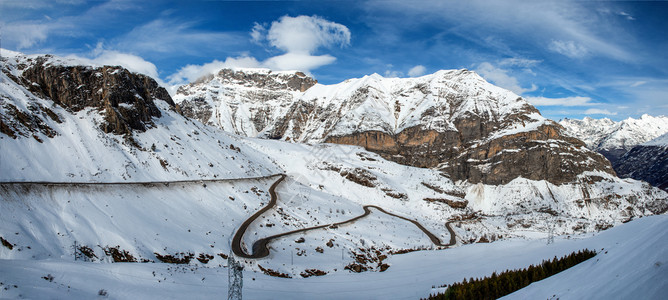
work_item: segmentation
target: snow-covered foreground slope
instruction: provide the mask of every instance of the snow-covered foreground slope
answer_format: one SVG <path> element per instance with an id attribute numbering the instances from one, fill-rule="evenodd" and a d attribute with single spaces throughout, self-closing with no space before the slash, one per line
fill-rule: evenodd
<path id="1" fill-rule="evenodd" d="M 452 237 L 444 224 L 451 221 L 458 245 L 512 238 L 544 238 L 552 226 L 557 234 L 597 231 L 664 208 L 666 193 L 635 181 L 626 181 L 604 174 L 584 174 L 581 183 L 557 186 L 544 181 L 516 180 L 507 185 L 497 186 L 455 184 L 437 171 L 400 165 L 383 159 L 358 147 L 326 144 L 311 146 L 259 139 L 246 139 L 238 147 L 267 154 L 266 159 L 289 176 L 277 188 L 278 204 L 250 225 L 243 239 L 246 249 L 260 238 L 294 230 L 344 221 L 363 214 L 363 205 L 375 205 L 389 212 L 418 222 L 445 244 Z M 223 263 L 218 254 L 229 254 L 231 236 L 244 220 L 269 201 L 268 188 L 278 177 L 260 179 L 178 182 L 169 183 L 93 185 L 85 184 L 56 185 L 50 184 L 2 184 L 0 234 L 20 249 L 3 254 L 3 258 L 19 259 L 74 258 L 73 244 L 92 248 L 101 263 L 112 261 L 103 248 L 115 247 L 127 251 L 138 260 L 157 261 L 157 254 L 191 253 L 195 256 L 210 255 L 216 259 L 206 264 L 192 260 L 192 266 L 213 266 Z M 294 277 L 301 277 L 306 270 L 315 269 L 331 274 L 361 264 L 360 270 L 382 271 L 385 258 L 407 250 L 438 248 L 412 223 L 372 209 L 371 215 L 354 223 L 285 236 L 270 243 L 270 256 L 243 261 L 247 269 L 261 272 L 268 269 Z M 603 177 L 598 183 L 585 183 L 597 176 Z"/>
<path id="2" fill-rule="evenodd" d="M 598 251 L 597 256 L 561 273 L 538 282 L 508 296 L 502 299 L 664 299 L 668 288 L 668 234 L 666 216 L 658 216 L 632 222 L 601 234 L 588 240 L 582 241 L 583 247 Z"/>
<path id="3" fill-rule="evenodd" d="M 416 299 L 444 289 L 431 287 L 459 281 L 465 278 L 486 276 L 495 271 L 520 268 L 585 248 L 600 252 L 597 256 L 569 270 L 539 282 L 508 296 L 512 299 L 540 298 L 581 299 L 638 298 L 647 299 L 661 299 L 668 285 L 667 253 L 668 237 L 665 229 L 668 224 L 666 215 L 639 219 L 593 236 L 557 237 L 553 244 L 546 245 L 544 240 L 515 239 L 487 244 L 474 244 L 447 250 L 414 252 L 387 259 L 393 267 L 382 273 L 370 272 L 358 274 L 341 271 L 326 276 L 301 279 L 283 279 L 245 271 L 243 295 L 248 299 L 311 299 L 315 297 L 322 299 L 374 299 L 379 298 Z M 60 257 L 40 260 L 0 260 L 0 283 L 0 296 L 8 298 L 58 298 L 81 299 L 98 297 L 99 291 L 104 290 L 110 299 L 138 298 L 147 299 L 218 298 L 227 292 L 227 269 L 223 267 L 205 267 L 131 263 L 103 264 L 87 262 L 76 262 Z M 51 275 L 54 280 L 42 279 Z M 3 254 L 9 250 L 0 248 Z"/>

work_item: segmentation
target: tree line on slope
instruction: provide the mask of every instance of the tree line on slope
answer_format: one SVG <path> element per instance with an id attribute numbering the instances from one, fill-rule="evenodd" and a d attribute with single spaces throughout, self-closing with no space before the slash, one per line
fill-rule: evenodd
<path id="1" fill-rule="evenodd" d="M 595 251 L 585 249 L 557 259 L 556 255 L 552 260 L 545 260 L 540 264 L 536 266 L 532 265 L 527 268 L 519 270 L 507 270 L 499 274 L 495 272 L 489 277 L 479 279 L 475 278 L 465 279 L 461 282 L 450 284 L 445 292 L 429 296 L 428 300 L 457 299 L 496 299 L 514 292 L 527 286 L 532 283 L 546 278 L 556 274 L 580 263 L 596 255 Z"/>

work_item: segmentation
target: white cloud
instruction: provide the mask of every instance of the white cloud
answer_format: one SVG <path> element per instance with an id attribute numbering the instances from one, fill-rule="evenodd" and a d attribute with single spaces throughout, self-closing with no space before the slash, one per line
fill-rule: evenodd
<path id="1" fill-rule="evenodd" d="M 488 62 L 480 63 L 475 71 L 479 74 L 486 79 L 499 86 L 509 90 L 519 95 L 520 95 L 526 92 L 531 92 L 537 90 L 538 87 L 533 83 L 530 88 L 525 88 L 521 87 L 516 77 L 510 76 L 507 70 L 495 67 L 495 66 Z"/>
<path id="2" fill-rule="evenodd" d="M 300 16 L 294 17 L 284 16 L 273 22 L 268 30 L 264 24 L 255 23 L 250 33 L 251 42 L 258 44 L 268 42 L 269 46 L 276 47 L 286 53 L 271 57 L 263 61 L 248 56 L 228 57 L 223 61 L 215 60 L 209 63 L 201 65 L 187 65 L 168 77 L 169 83 L 174 86 L 194 81 L 203 76 L 217 72 L 224 68 L 256 68 L 261 67 L 276 70 L 289 70 L 302 71 L 308 73 L 312 70 L 336 61 L 336 57 L 328 54 L 322 55 L 314 55 L 315 51 L 322 47 L 329 47 L 336 45 L 343 47 L 349 45 L 351 36 L 350 32 L 346 26 L 326 20 L 316 16 Z M 156 27 L 161 24 L 152 24 L 149 28 Z"/>
<path id="3" fill-rule="evenodd" d="M 297 17 L 283 16 L 277 21 L 272 22 L 271 26 L 267 33 L 266 38 L 272 46 L 290 53 L 294 53 L 311 54 L 320 47 L 329 47 L 333 45 L 347 46 L 350 42 L 351 34 L 349 30 L 346 26 L 333 22 L 331 22 L 317 16 L 302 16 Z M 257 35 L 262 33 L 256 30 Z"/>
<path id="4" fill-rule="evenodd" d="M 599 103 L 593 103 L 591 97 L 586 97 L 576 96 L 574 97 L 553 98 L 539 97 L 525 97 L 525 99 L 534 105 L 539 106 L 588 106 L 599 105 Z"/>
<path id="5" fill-rule="evenodd" d="M 251 41 L 255 43 L 260 44 L 264 39 L 266 35 L 266 30 L 265 26 L 256 22 L 253 27 L 250 34 L 251 36 Z"/>
<path id="6" fill-rule="evenodd" d="M 225 68 L 256 68 L 262 66 L 254 57 L 242 56 L 237 58 L 229 57 L 223 61 L 216 60 L 202 65 L 195 65 L 189 64 L 167 78 L 170 85 L 180 85 L 192 82 L 206 75 L 216 73 Z"/>
<path id="7" fill-rule="evenodd" d="M 334 62 L 336 58 L 330 55 L 321 55 L 317 56 L 300 53 L 293 53 L 289 52 L 282 55 L 272 57 L 264 61 L 262 65 L 267 68 L 274 70 L 295 70 L 307 72 L 311 70 Z"/>
<path id="8" fill-rule="evenodd" d="M 635 18 L 629 14 L 625 12 L 622 11 L 618 13 L 619 15 L 624 17 L 628 20 L 632 21 L 636 19 Z"/>
<path id="9" fill-rule="evenodd" d="M 261 66 L 276 70 L 297 70 L 307 72 L 336 61 L 336 57 L 328 54 L 322 55 L 313 55 L 317 50 L 323 47 L 327 48 L 334 46 L 344 47 L 350 45 L 351 34 L 348 28 L 344 25 L 329 21 L 317 16 L 302 16 L 295 17 L 285 16 L 273 22 L 268 30 L 265 25 L 255 23 L 250 33 L 252 42 L 259 44 L 266 41 L 269 45 L 285 52 L 284 54 L 271 57 L 260 63 Z"/>
<path id="10" fill-rule="evenodd" d="M 142 53 L 155 53 L 159 55 L 163 55 L 174 54 L 179 55 L 183 54 L 198 55 L 205 50 L 212 51 L 223 48 L 238 45 L 244 38 L 243 36 L 235 33 L 205 31 L 194 29 L 195 23 L 191 22 L 179 22 L 174 20 L 164 19 L 157 19 L 143 25 L 133 28 L 130 32 L 112 42 L 114 47 L 121 50 Z"/>
<path id="11" fill-rule="evenodd" d="M 642 81 L 637 81 L 631 84 L 630 87 L 637 87 L 643 85 L 647 83 L 647 81 L 641 80 Z"/>
<path id="12" fill-rule="evenodd" d="M 386 70 L 384 73 L 384 77 L 388 78 L 392 78 L 403 77 L 404 74 L 402 72 L 394 70 Z"/>
<path id="13" fill-rule="evenodd" d="M 416 65 L 408 71 L 408 76 L 413 77 L 417 77 L 425 74 L 426 72 L 426 67 L 425 67 L 422 65 Z"/>
<path id="14" fill-rule="evenodd" d="M 610 111 L 606 109 L 590 108 L 585 111 L 584 114 L 591 115 L 617 115 L 617 113 L 615 112 L 610 112 Z"/>
<path id="15" fill-rule="evenodd" d="M 17 23 L 13 24 L 0 24 L 3 32 L 2 33 L 3 43 L 14 46 L 18 50 L 29 48 L 41 42 L 45 41 L 48 36 L 49 31 L 53 29 L 44 24 L 32 23 Z"/>
<path id="16" fill-rule="evenodd" d="M 100 55 L 92 59 L 94 63 L 102 65 L 119 65 L 131 71 L 147 75 L 155 79 L 159 79 L 157 67 L 152 63 L 147 61 L 140 57 L 135 55 L 111 50 L 105 50 L 100 53 Z"/>
<path id="17" fill-rule="evenodd" d="M 573 41 L 566 41 L 554 40 L 547 46 L 550 50 L 572 58 L 581 58 L 585 56 L 589 53 L 588 49 L 582 45 L 577 43 Z"/>

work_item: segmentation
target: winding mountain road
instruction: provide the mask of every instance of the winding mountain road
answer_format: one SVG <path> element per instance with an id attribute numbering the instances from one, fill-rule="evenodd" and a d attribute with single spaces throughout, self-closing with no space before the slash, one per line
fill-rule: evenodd
<path id="1" fill-rule="evenodd" d="M 414 220 L 388 212 L 382 208 L 374 205 L 363 205 L 364 213 L 360 215 L 344 221 L 335 223 L 294 230 L 274 235 L 260 239 L 253 243 L 251 254 L 245 252 L 242 246 L 242 239 L 249 226 L 258 218 L 267 211 L 275 207 L 278 199 L 276 191 L 277 186 L 286 178 L 286 174 L 274 174 L 264 176 L 240 178 L 167 181 L 125 182 L 58 182 L 36 181 L 14 182 L 0 182 L 0 189 L 7 191 L 13 187 L 29 188 L 32 186 L 53 186 L 74 187 L 128 185 L 135 185 L 148 187 L 165 186 L 176 184 L 200 184 L 220 182 L 229 182 L 247 180 L 259 180 L 280 177 L 269 187 L 270 199 L 269 203 L 244 221 L 238 229 L 233 237 L 231 246 L 235 255 L 244 258 L 250 258 L 255 259 L 267 257 L 269 254 L 268 244 L 274 240 L 285 236 L 328 227 L 336 227 L 354 222 L 367 216 L 371 213 L 371 208 L 375 209 L 386 214 L 412 223 L 428 236 L 432 243 L 437 246 L 446 247 L 456 244 L 456 238 L 455 233 L 451 226 L 451 222 L 447 222 L 445 225 L 450 234 L 450 240 L 448 244 L 443 244 L 438 237 L 428 230 L 418 222 Z"/>
<path id="2" fill-rule="evenodd" d="M 412 223 L 428 236 L 432 243 L 441 247 L 448 247 L 456 244 L 456 238 L 455 233 L 451 226 L 451 222 L 446 222 L 446 227 L 450 234 L 450 240 L 448 244 L 443 244 L 438 237 L 428 230 L 417 221 L 385 211 L 383 208 L 373 205 L 367 205 L 363 206 L 364 212 L 363 214 L 347 220 L 340 222 L 299 229 L 274 235 L 260 239 L 253 243 L 252 248 L 252 253 L 246 253 L 241 245 L 243 236 L 250 225 L 261 215 L 276 205 L 278 197 L 275 189 L 285 178 L 286 174 L 279 174 L 280 178 L 272 184 L 269 190 L 271 199 L 268 204 L 243 222 L 233 237 L 231 248 L 235 255 L 244 258 L 257 259 L 267 257 L 269 254 L 268 244 L 274 240 L 285 236 L 328 227 L 336 227 L 354 222 L 369 215 L 371 212 L 370 207 L 388 215 L 405 220 Z"/>

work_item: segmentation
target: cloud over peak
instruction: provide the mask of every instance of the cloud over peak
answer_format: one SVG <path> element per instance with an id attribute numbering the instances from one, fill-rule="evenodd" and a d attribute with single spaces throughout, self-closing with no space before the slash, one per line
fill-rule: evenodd
<path id="1" fill-rule="evenodd" d="M 228 57 L 223 61 L 216 60 L 202 65 L 187 65 L 168 77 L 170 84 L 175 85 L 191 82 L 205 75 L 214 73 L 224 68 L 247 67 L 256 68 L 261 67 L 276 70 L 295 70 L 309 73 L 311 70 L 336 62 L 336 57 L 328 54 L 314 55 L 319 48 L 328 48 L 334 46 L 347 47 L 350 43 L 351 35 L 350 31 L 346 26 L 315 16 L 307 16 L 301 15 L 296 17 L 284 16 L 272 22 L 270 27 L 266 24 L 254 23 L 250 32 L 251 42 L 279 49 L 285 53 L 270 57 L 262 61 L 250 56 Z"/>
<path id="2" fill-rule="evenodd" d="M 297 17 L 283 16 L 278 20 L 272 22 L 271 27 L 266 31 L 263 26 L 256 23 L 251 34 L 254 40 L 258 41 L 266 38 L 270 45 L 289 53 L 294 53 L 311 54 L 321 47 L 330 47 L 337 44 L 342 47 L 350 45 L 351 34 L 348 28 L 344 25 L 329 21 L 317 16 L 306 16 L 302 15 Z"/>

